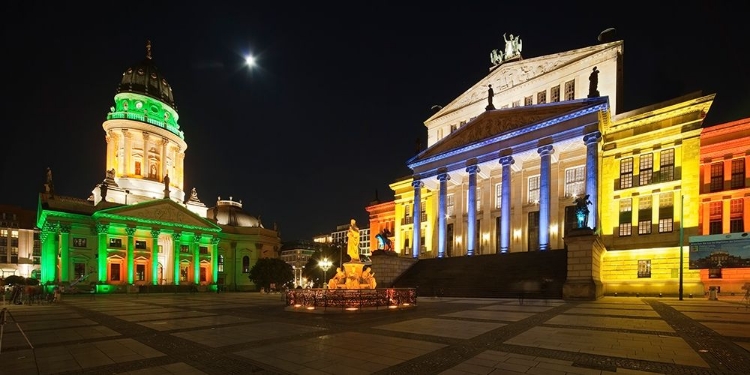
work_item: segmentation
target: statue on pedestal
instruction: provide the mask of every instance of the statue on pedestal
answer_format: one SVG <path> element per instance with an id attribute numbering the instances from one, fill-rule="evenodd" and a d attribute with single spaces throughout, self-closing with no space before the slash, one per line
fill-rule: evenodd
<path id="1" fill-rule="evenodd" d="M 352 262 L 360 262 L 359 253 L 359 228 L 357 227 L 355 219 L 351 219 L 347 237 L 348 240 L 347 245 L 347 253 L 350 257 Z"/>
<path id="2" fill-rule="evenodd" d="M 592 203 L 589 199 L 589 195 L 577 197 L 575 200 L 576 206 L 577 228 L 582 229 L 587 227 L 586 225 L 588 221 L 588 217 L 589 213 L 588 205 L 591 205 Z"/>

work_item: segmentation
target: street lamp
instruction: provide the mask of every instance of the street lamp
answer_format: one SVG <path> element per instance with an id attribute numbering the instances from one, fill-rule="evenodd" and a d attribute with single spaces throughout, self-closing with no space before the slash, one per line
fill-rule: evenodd
<path id="1" fill-rule="evenodd" d="M 319 267 L 324 270 L 324 276 L 323 283 L 325 286 L 326 281 L 326 277 L 327 271 L 332 265 L 332 262 L 326 258 L 324 258 L 324 259 L 318 262 Z"/>

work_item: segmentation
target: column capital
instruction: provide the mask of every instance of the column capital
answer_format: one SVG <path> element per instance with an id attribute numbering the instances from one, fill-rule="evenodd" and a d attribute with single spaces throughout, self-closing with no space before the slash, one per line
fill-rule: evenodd
<path id="1" fill-rule="evenodd" d="M 128 129 L 123 129 L 121 130 L 123 134 L 126 138 L 132 138 L 132 134 L 130 133 Z"/>
<path id="2" fill-rule="evenodd" d="M 444 172 L 437 175 L 437 179 L 441 182 L 450 180 L 450 175 L 446 172 Z"/>
<path id="3" fill-rule="evenodd" d="M 45 223 L 41 229 L 42 229 L 42 232 L 50 233 L 58 231 L 57 230 L 57 225 L 53 223 L 49 222 L 45 222 Z"/>
<path id="4" fill-rule="evenodd" d="M 199 233 L 197 234 L 195 234 L 194 238 L 194 242 L 197 243 L 199 243 L 203 235 Z"/>
<path id="5" fill-rule="evenodd" d="M 480 167 L 479 169 L 478 165 L 471 165 L 466 168 L 466 172 L 470 173 L 471 174 L 480 172 Z"/>
<path id="6" fill-rule="evenodd" d="M 424 185 L 422 181 L 420 180 L 415 180 L 410 184 L 415 188 L 422 188 Z"/>
<path id="7" fill-rule="evenodd" d="M 134 227 L 127 227 L 125 230 L 127 235 L 130 237 L 134 235 L 136 231 L 136 228 Z"/>
<path id="8" fill-rule="evenodd" d="M 540 155 L 541 156 L 548 156 L 554 153 L 554 149 L 552 145 L 544 145 L 546 146 L 539 147 L 537 151 Z"/>
<path id="9" fill-rule="evenodd" d="M 170 234 L 175 242 L 179 241 L 182 235 L 182 233 L 180 232 L 174 232 Z"/>
<path id="10" fill-rule="evenodd" d="M 499 164 L 501 164 L 503 166 L 508 166 L 513 165 L 515 161 L 513 157 L 511 156 L 504 156 L 499 159 Z"/>
<path id="11" fill-rule="evenodd" d="M 211 244 L 216 245 L 220 242 L 220 238 L 217 236 L 212 236 L 211 239 Z"/>
<path id="12" fill-rule="evenodd" d="M 71 225 L 69 224 L 59 224 L 59 229 L 61 233 L 68 233 L 68 235 L 71 231 Z"/>
<path id="13" fill-rule="evenodd" d="M 152 238 L 157 239 L 161 233 L 161 230 L 159 229 L 153 229 L 150 231 Z"/>
<path id="14" fill-rule="evenodd" d="M 587 134 L 583 137 L 583 140 L 585 145 L 589 145 L 595 143 L 597 143 L 601 138 L 601 133 L 598 131 L 594 131 L 594 132 Z"/>
<path id="15" fill-rule="evenodd" d="M 109 228 L 109 224 L 96 224 L 96 229 L 97 233 L 101 234 L 105 234 L 108 232 Z"/>

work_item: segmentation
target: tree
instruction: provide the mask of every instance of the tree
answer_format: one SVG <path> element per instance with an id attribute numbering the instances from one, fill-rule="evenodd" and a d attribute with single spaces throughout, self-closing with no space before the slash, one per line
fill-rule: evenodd
<path id="1" fill-rule="evenodd" d="M 309 280 L 316 280 L 315 284 L 321 287 L 323 283 L 327 283 L 328 280 L 322 280 L 324 274 L 323 270 L 319 267 L 319 263 L 322 259 L 326 258 L 332 262 L 332 268 L 335 272 L 335 268 L 341 266 L 341 253 L 342 249 L 345 250 L 345 246 L 333 243 L 331 244 L 318 244 L 316 251 L 308 260 L 303 271 L 303 275 Z M 343 261 L 347 261 L 350 259 L 346 255 Z"/>
<path id="2" fill-rule="evenodd" d="M 7 276 L 4 280 L 5 285 L 25 285 L 25 278 L 21 276 L 15 275 L 9 275 L 11 276 Z"/>
<path id="3" fill-rule="evenodd" d="M 276 258 L 260 258 L 250 270 L 249 275 L 249 279 L 258 286 L 266 288 L 270 288 L 270 284 L 274 283 L 279 285 L 279 286 L 287 283 L 294 278 L 292 266 L 280 259 Z"/>

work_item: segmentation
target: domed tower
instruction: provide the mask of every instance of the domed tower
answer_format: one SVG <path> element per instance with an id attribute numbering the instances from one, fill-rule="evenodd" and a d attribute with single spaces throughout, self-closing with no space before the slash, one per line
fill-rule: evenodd
<path id="1" fill-rule="evenodd" d="M 115 105 L 111 107 L 103 126 L 107 143 L 106 154 L 106 179 L 93 191 L 94 203 L 98 204 L 103 198 L 107 201 L 123 204 L 132 204 L 155 199 L 168 198 L 181 204 L 184 200 L 184 160 L 187 144 L 178 124 L 179 118 L 171 87 L 164 76 L 160 73 L 153 61 L 151 53 L 151 44 L 148 40 L 146 47 L 146 59 L 129 67 L 124 71 L 114 99 Z"/>

